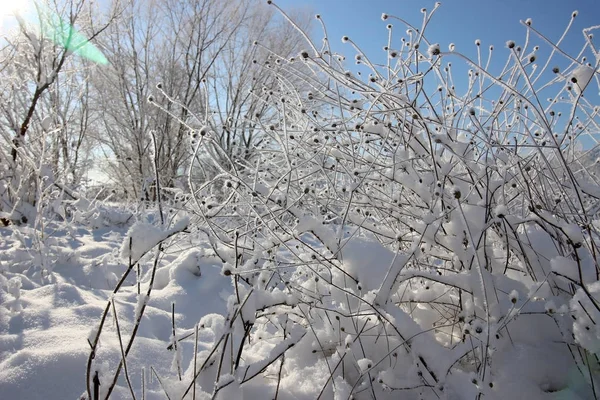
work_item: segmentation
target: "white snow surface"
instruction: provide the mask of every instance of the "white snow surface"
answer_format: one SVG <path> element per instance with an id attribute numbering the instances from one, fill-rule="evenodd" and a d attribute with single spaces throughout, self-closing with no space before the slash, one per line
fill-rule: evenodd
<path id="1" fill-rule="evenodd" d="M 31 250 L 19 246 L 10 228 L 0 229 L 2 255 L 0 259 L 0 399 L 78 399 L 85 391 L 86 364 L 90 349 L 88 342 L 94 339 L 101 314 L 112 294 L 112 288 L 127 266 L 118 256 L 120 245 L 126 241 L 127 229 L 114 227 L 91 230 L 79 226 L 74 237 L 65 231 L 57 231 L 52 239 L 63 254 L 50 271 L 44 269 L 31 254 Z M 171 304 L 175 302 L 175 318 L 179 338 L 190 331 L 198 321 L 213 321 L 225 312 L 226 300 L 231 291 L 230 280 L 220 275 L 220 266 L 214 258 L 201 256 L 204 244 L 200 243 L 196 250 L 188 251 L 175 260 L 171 254 L 158 270 L 155 288 L 149 300 L 144 296 L 147 283 L 142 283 L 142 295 L 137 295 L 134 272 L 127 279 L 122 290 L 113 297 L 119 312 L 119 323 L 121 330 L 129 332 L 142 304 L 148 302 L 136 341 L 128 358 L 130 376 L 135 383 L 137 394 L 141 394 L 141 372 L 145 368 L 147 400 L 164 398 L 156 379 L 149 380 L 150 366 L 154 367 L 160 377 L 171 376 L 170 362 L 158 362 L 173 357 L 173 352 L 167 349 L 171 335 Z M 100 340 L 98 357 L 107 362 L 105 366 L 99 362 L 101 388 L 104 383 L 102 371 L 108 372 L 120 358 L 118 339 L 113 321 L 109 321 Z M 206 323 L 200 334 L 199 349 L 207 347 L 217 325 Z M 121 379 L 110 398 L 121 399 L 132 398 Z M 21 233 L 27 244 L 34 233 L 23 227 Z M 184 343 L 184 361 L 189 363 L 190 345 Z M 165 235 L 155 228 L 152 232 L 152 242 Z M 149 263 L 142 263 L 146 272 Z M 135 229 L 149 226 L 138 224 Z M 201 263 L 202 275 L 197 274 Z"/>
<path id="2" fill-rule="evenodd" d="M 473 351 L 471 342 L 431 332 L 440 315 L 422 305 L 433 300 L 452 302 L 457 300 L 447 294 L 445 283 L 482 296 L 475 270 L 450 275 L 416 270 L 408 265 L 413 253 L 429 251 L 426 244 L 396 252 L 367 236 L 347 237 L 337 244 L 335 230 L 305 218 L 298 229 L 301 233 L 311 231 L 325 238 L 324 254 L 333 249 L 341 254 L 340 268 L 332 269 L 331 282 L 347 291 L 333 290 L 322 282 L 330 276 L 324 271 L 320 280 L 308 279 L 301 284 L 306 296 L 267 286 L 269 271 L 257 273 L 259 284 L 234 291 L 233 276 L 222 275 L 223 261 L 216 257 L 209 243 L 198 238 L 181 240 L 166 246 L 155 273 L 151 274 L 155 245 L 188 226 L 187 219 L 163 229 L 150 222 L 136 222 L 130 227 L 119 225 L 90 228 L 83 225 L 56 230 L 41 243 L 33 245 L 36 232 L 26 227 L 0 228 L 0 399 L 79 399 L 86 391 L 86 367 L 91 344 L 95 340 L 103 310 L 112 300 L 118 310 L 118 320 L 110 312 L 103 327 L 92 370 L 99 372 L 100 394 L 104 394 L 121 356 L 116 327 L 117 321 L 126 343 L 136 320 L 141 316 L 141 323 L 127 361 L 135 397 L 142 398 L 142 373 L 146 399 L 183 398 L 193 375 L 194 334 L 198 325 L 198 364 L 209 362 L 209 373 L 198 378 L 196 399 L 210 398 L 214 387 L 219 387 L 218 399 L 268 399 L 278 391 L 280 399 L 317 399 L 347 399 L 351 393 L 358 399 L 369 399 L 371 379 L 377 384 L 378 399 L 418 398 L 418 390 L 396 392 L 394 388 L 414 387 L 421 379 L 440 379 L 445 399 L 475 398 L 479 390 L 488 398 L 544 399 L 575 398 L 584 392 L 567 348 L 559 342 L 558 325 L 552 320 L 570 309 L 577 320 L 572 324 L 576 342 L 593 354 L 599 351 L 597 322 L 600 314 L 580 289 L 568 306 L 524 279 L 520 283 L 501 274 L 485 273 L 486 282 L 493 282 L 499 290 L 488 295 L 493 300 L 489 330 L 496 374 L 475 385 L 476 375 L 457 367 L 456 360 Z M 241 320 L 255 324 L 239 367 L 231 373 L 226 356 L 219 379 L 215 380 L 219 356 L 211 353 L 233 329 L 229 322 L 242 302 Z M 392 330 L 382 330 L 373 314 L 347 318 L 348 308 L 357 309 L 359 298 L 375 306 L 405 339 L 410 339 L 411 353 L 406 352 L 404 342 Z M 256 323 L 262 310 L 279 305 L 265 320 L 313 315 L 310 328 L 290 323 L 285 338 L 269 324 Z M 467 299 L 462 312 L 466 319 L 464 326 L 477 341 L 486 335 L 488 326 L 473 314 L 482 305 Z M 115 295 L 112 290 L 128 267 L 129 237 L 134 237 L 131 255 L 139 263 L 141 280 L 139 295 L 135 267 Z M 576 279 L 571 261 L 554 256 L 548 262 L 551 270 Z M 313 293 L 322 293 L 328 307 L 339 310 L 339 315 L 308 308 L 305 302 Z M 389 298 L 414 300 L 410 313 L 392 302 L 378 302 L 377 293 L 390 293 Z M 122 371 L 111 399 L 131 399 Z M 598 300 L 600 291 L 597 283 L 587 288 Z M 303 280 L 302 265 L 290 279 Z M 245 261 L 258 270 L 261 266 L 258 258 Z M 526 320 L 519 311 L 541 314 Z M 394 295 L 402 280 L 412 283 Z M 145 294 L 153 276 L 153 289 L 149 297 Z M 507 315 L 509 336 L 500 315 Z M 177 337 L 177 351 L 169 350 Z M 172 331 L 173 304 L 176 332 Z M 277 377 L 281 367 L 283 374 L 278 385 Z"/>
<path id="3" fill-rule="evenodd" d="M 163 241 L 173 234 L 181 231 L 186 228 L 189 222 L 189 218 L 182 218 L 172 227 L 168 229 L 163 229 L 151 223 L 142 221 L 137 222 L 131 227 L 127 233 L 127 238 L 123 242 L 121 249 L 121 256 L 125 259 L 131 258 L 132 263 L 136 262 L 159 243 Z"/>

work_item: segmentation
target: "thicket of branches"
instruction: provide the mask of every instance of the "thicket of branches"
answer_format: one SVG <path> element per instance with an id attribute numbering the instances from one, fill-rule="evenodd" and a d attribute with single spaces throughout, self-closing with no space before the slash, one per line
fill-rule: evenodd
<path id="1" fill-rule="evenodd" d="M 105 186 L 100 196 L 127 201 L 146 201 L 155 197 L 153 159 L 150 153 L 152 133 L 157 139 L 158 165 L 162 188 L 185 189 L 191 157 L 189 126 L 199 127 L 201 123 L 188 113 L 193 109 L 219 133 L 222 146 L 230 155 L 240 154 L 248 158 L 254 147 L 261 139 L 247 116 L 259 113 L 269 115 L 268 105 L 248 93 L 250 89 L 273 87 L 272 77 L 261 73 L 261 67 L 250 62 L 257 56 L 263 58 L 264 51 L 252 45 L 251 37 L 260 37 L 287 56 L 297 52 L 300 34 L 273 13 L 265 4 L 253 4 L 246 0 L 227 2 L 200 0 L 177 2 L 157 0 L 116 1 L 101 4 L 90 0 L 37 1 L 34 16 L 28 19 L 18 18 L 18 25 L 5 36 L 2 49 L 2 117 L 1 121 L 3 173 L 2 206 L 4 224 L 33 221 L 43 192 L 50 196 L 70 199 L 94 186 Z M 309 29 L 310 19 L 306 13 L 298 12 L 296 20 L 305 29 Z M 104 62 L 89 56 L 94 45 L 103 55 Z M 210 174 L 198 178 L 205 180 L 210 178 Z"/>
<path id="2" fill-rule="evenodd" d="M 153 178 L 150 131 L 157 137 L 158 165 L 162 187 L 184 189 L 187 185 L 186 173 L 189 168 L 192 153 L 190 145 L 190 127 L 199 128 L 205 121 L 219 136 L 220 145 L 230 155 L 241 153 L 247 156 L 261 139 L 255 133 L 255 127 L 246 116 L 260 112 L 268 112 L 264 104 L 248 93 L 253 88 L 274 86 L 251 60 L 262 52 L 254 47 L 250 38 L 260 36 L 286 54 L 296 53 L 299 34 L 274 18 L 274 13 L 263 4 L 253 4 L 249 1 L 221 2 L 208 0 L 172 3 L 168 1 L 136 1 L 125 9 L 121 18 L 111 26 L 109 35 L 105 35 L 106 47 L 115 60 L 114 67 L 103 70 L 96 78 L 101 94 L 99 107 L 103 112 L 102 120 L 104 127 L 100 139 L 101 149 L 105 155 L 103 171 L 115 182 L 124 183 L 130 199 L 149 199 L 152 191 L 149 187 Z M 307 28 L 308 18 L 299 14 L 303 28 Z M 189 110 L 193 110 L 203 116 L 199 121 Z M 210 178 L 210 174 L 200 178 L 206 180 Z"/>
<path id="3" fill-rule="evenodd" d="M 532 20 L 522 21 L 527 35 L 522 42 L 507 41 L 506 48 L 485 48 L 476 41 L 477 58 L 470 59 L 450 45 L 448 51 L 428 40 L 427 29 L 437 8 L 424 10 L 420 26 L 384 13 L 388 34 L 383 61 L 363 52 L 350 37 L 343 37 L 348 58 L 333 52 L 321 18 L 325 41 L 317 45 L 309 39 L 306 21 L 290 18 L 269 0 L 267 9 L 207 0 L 202 2 L 156 2 L 154 8 L 116 7 L 102 47 L 122 61 L 105 69 L 90 66 L 90 85 L 112 95 L 85 97 L 101 128 L 78 113 L 76 120 L 99 131 L 69 131 L 94 138 L 106 155 L 107 173 L 124 185 L 132 198 L 155 202 L 163 235 L 140 250 L 133 229 L 122 250 L 130 265 L 114 290 L 117 296 L 136 267 L 148 270 L 137 274 L 139 299 L 132 332 L 107 327 L 110 314 L 118 322 L 118 306 L 111 297 L 89 343 L 92 348 L 87 366 L 87 396 L 93 399 L 102 378 L 101 395 L 108 398 L 118 383 L 136 396 L 126 361 L 150 297 L 165 246 L 183 238 L 207 238 L 233 288 L 226 317 L 200 321 L 193 330 L 179 333 L 174 325 L 171 349 L 194 348 L 193 356 L 175 359 L 175 375 L 158 379 L 169 398 L 237 398 L 260 389 L 276 397 L 299 390 L 297 380 L 309 376 L 317 398 L 542 398 L 556 392 L 583 398 L 599 397 L 600 304 L 598 214 L 600 191 L 595 165 L 600 106 L 597 101 L 599 52 L 592 43 L 594 27 L 583 30 L 583 46 L 566 50 L 537 30 Z M 43 189 L 65 196 L 82 176 L 65 172 L 73 161 L 61 148 L 61 140 L 33 131 L 50 125 L 42 115 L 32 123 L 13 124 L 9 112 L 3 133 L 7 161 L 13 150 L 17 155 L 4 173 L 3 217 L 16 222 L 17 204 L 32 181 L 38 196 L 25 201 L 38 206 Z M 98 378 L 102 356 L 101 337 L 117 331 L 121 345 L 121 358 Z M 6 127 L 26 126 L 34 140 L 15 142 Z M 213 339 L 210 349 L 197 351 L 198 330 L 210 329 Z M 45 86 L 39 75 L 29 80 L 33 98 Z M 139 260 L 156 245 L 156 259 L 144 268 Z M 49 101 L 61 85 L 50 86 L 42 91 Z M 23 30 L 21 38 L 35 49 L 33 37 Z M 272 26 L 275 10 L 286 24 Z M 171 227 L 177 213 L 190 216 Z M 465 66 L 466 76 L 457 76 L 456 64 Z M 574 12 L 565 30 L 571 29 L 577 16 Z M 347 68 L 352 58 L 358 67 Z"/>
<path id="4" fill-rule="evenodd" d="M 342 38 L 362 72 L 347 70 L 343 57 L 330 51 L 328 36 L 321 46 L 310 41 L 303 30 L 290 21 L 305 38 L 306 49 L 291 58 L 272 49 L 268 60 L 282 68 L 263 67 L 264 74 L 274 74 L 278 85 L 272 91 L 255 94 L 275 112 L 265 121 L 260 113 L 251 117 L 264 138 L 249 160 L 231 155 L 205 114 L 202 128 L 188 127 L 194 136 L 194 154 L 207 154 L 218 168 L 212 179 L 201 183 L 193 180 L 204 164 L 195 158 L 189 169 L 190 195 L 179 207 L 192 215 L 191 231 L 208 237 L 235 289 L 225 318 L 215 328 L 212 349 L 195 353 L 174 386 L 164 385 L 165 393 L 180 399 L 201 392 L 213 398 L 234 398 L 266 385 L 276 399 L 282 391 L 294 391 L 292 381 L 309 375 L 319 398 L 413 398 L 541 398 L 556 391 L 583 398 L 598 397 L 598 367 L 600 300 L 597 209 L 600 187 L 589 159 L 595 154 L 599 107 L 595 101 L 599 54 L 592 41 L 592 28 L 585 30 L 582 49 L 562 49 L 537 31 L 531 20 L 523 21 L 527 33 L 524 42 L 507 41 L 505 49 L 485 49 L 476 41 L 478 59 L 469 59 L 450 45 L 449 52 L 428 41 L 426 28 L 438 7 L 424 12 L 421 26 L 384 14 L 389 35 L 384 63 L 376 63 L 347 37 Z M 463 63 L 468 70 L 464 86 L 456 88 L 452 63 Z M 251 355 L 267 346 L 267 355 L 256 361 Z M 499 73 L 489 72 L 495 64 L 504 65 Z"/>

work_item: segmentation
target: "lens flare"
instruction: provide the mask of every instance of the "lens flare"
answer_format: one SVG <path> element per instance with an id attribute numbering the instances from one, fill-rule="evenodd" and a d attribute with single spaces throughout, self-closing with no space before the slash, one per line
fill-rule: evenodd
<path id="1" fill-rule="evenodd" d="M 108 61 L 102 52 L 74 27 L 69 22 L 64 20 L 54 12 L 44 6 L 43 2 L 35 2 L 35 0 L 0 0 L 0 27 L 2 31 L 21 25 L 33 30 L 36 36 L 48 39 L 72 53 L 90 60 L 95 63 L 105 65 Z"/>

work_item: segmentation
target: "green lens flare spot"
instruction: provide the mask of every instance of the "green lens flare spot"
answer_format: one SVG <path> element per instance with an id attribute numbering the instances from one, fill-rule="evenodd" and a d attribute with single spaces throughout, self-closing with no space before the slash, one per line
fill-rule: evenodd
<path id="1" fill-rule="evenodd" d="M 74 26 L 56 16 L 48 14 L 40 15 L 40 26 L 43 36 L 45 36 L 56 44 L 63 47 L 69 52 L 85 58 L 95 63 L 103 65 L 108 64 L 108 60 L 100 50 L 90 42 L 85 36 L 78 32 Z"/>

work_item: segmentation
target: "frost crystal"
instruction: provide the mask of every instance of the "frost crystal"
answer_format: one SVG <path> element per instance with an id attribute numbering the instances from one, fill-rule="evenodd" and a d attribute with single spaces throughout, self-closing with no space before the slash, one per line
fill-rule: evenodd
<path id="1" fill-rule="evenodd" d="M 435 44 L 430 45 L 428 49 L 428 53 L 430 56 L 431 57 L 439 55 L 441 51 L 440 52 L 440 47 L 439 43 L 435 43 Z"/>

